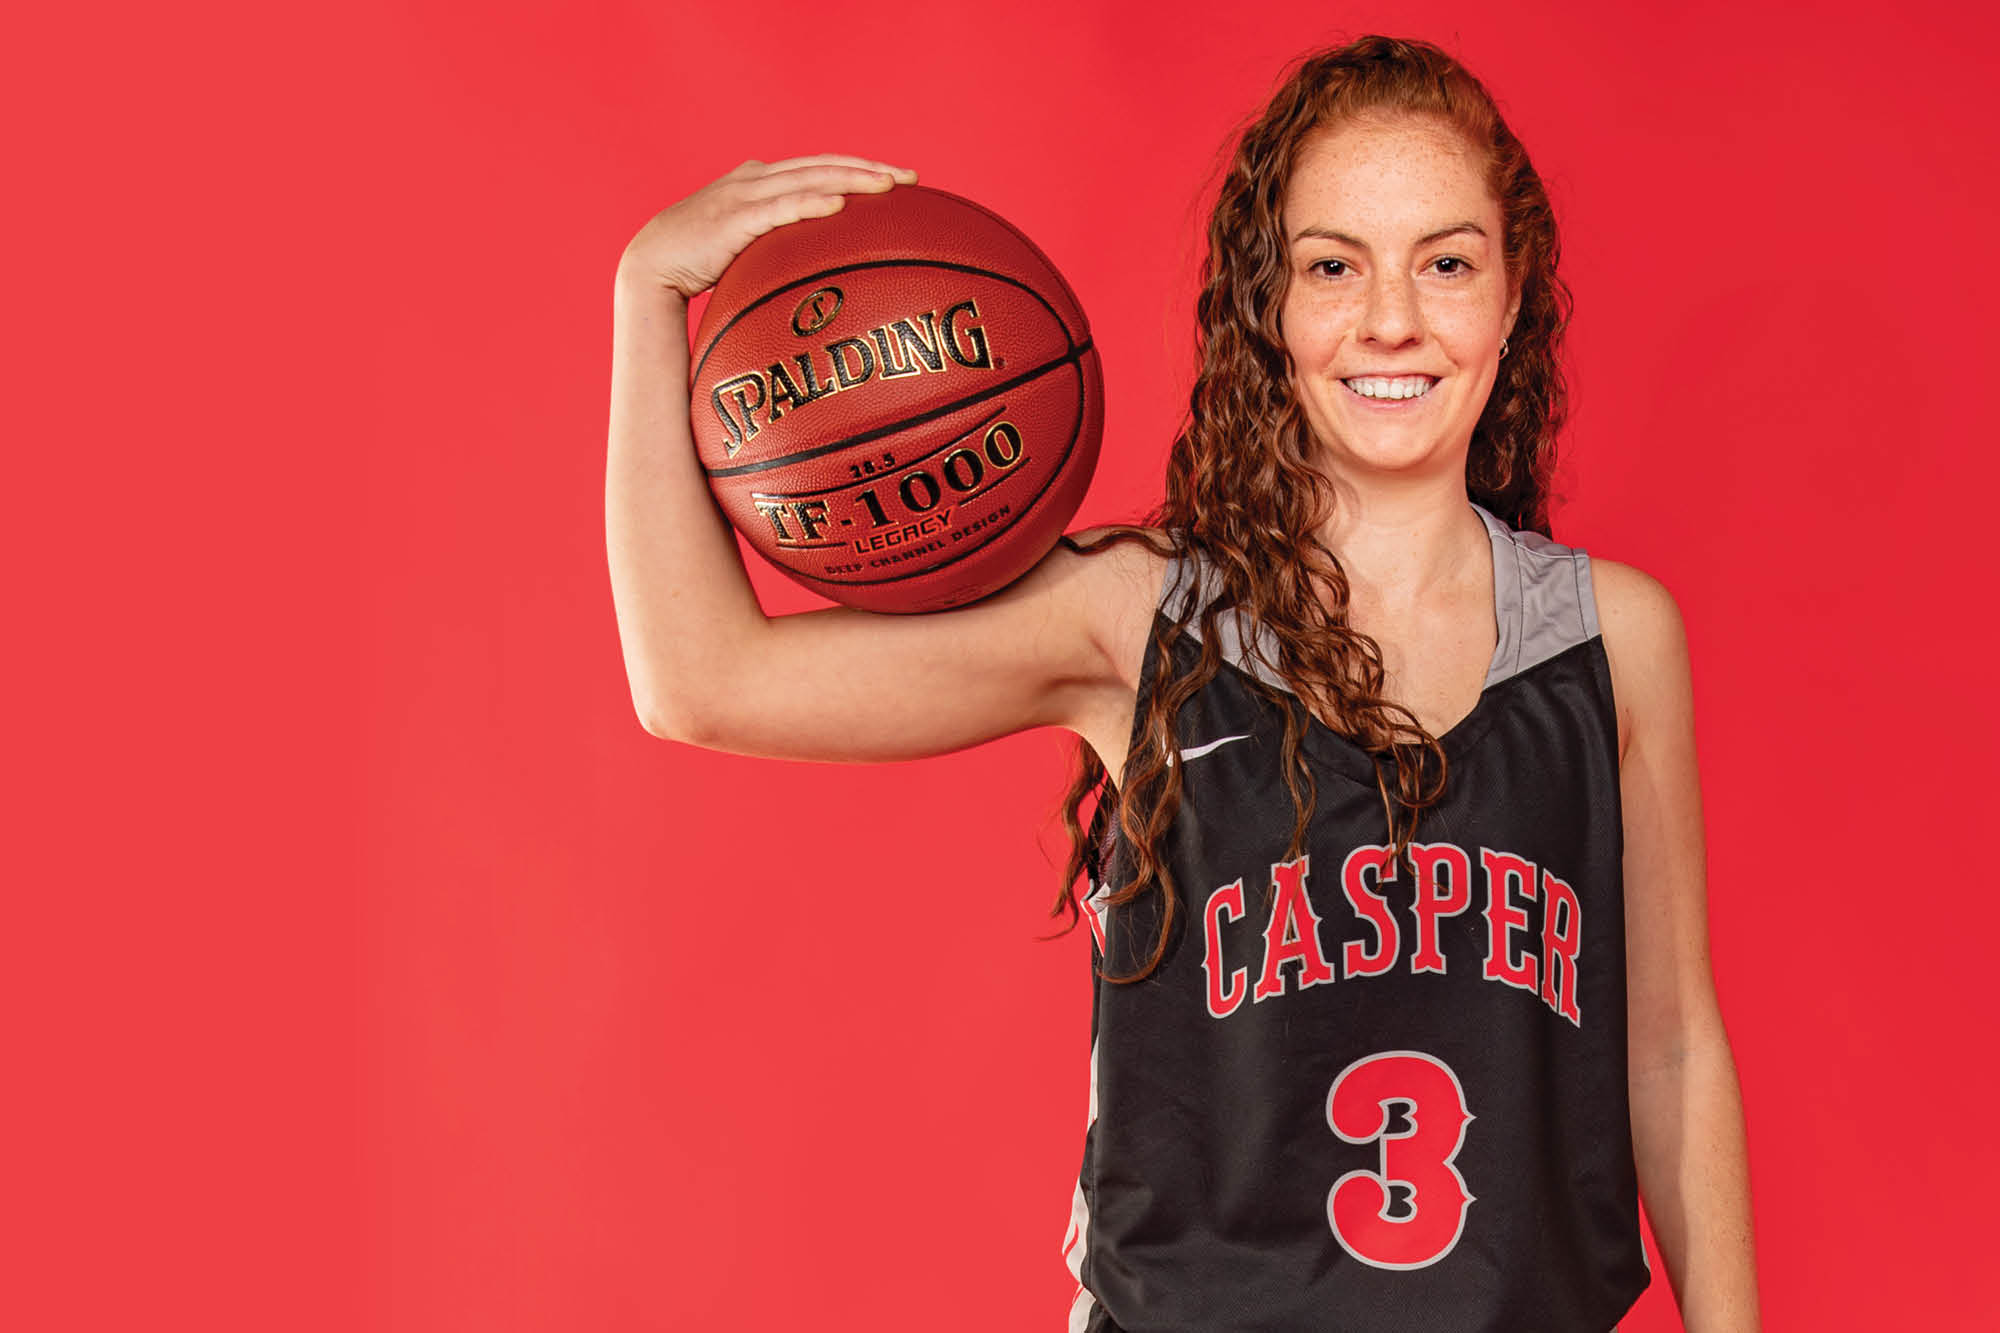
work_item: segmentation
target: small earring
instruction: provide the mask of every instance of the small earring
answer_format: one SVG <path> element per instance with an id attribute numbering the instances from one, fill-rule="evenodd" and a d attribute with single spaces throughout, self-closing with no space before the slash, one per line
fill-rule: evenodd
<path id="1" fill-rule="evenodd" d="M 1500 357 L 1502 360 L 1506 356 L 1508 348 L 1508 342 L 1504 337 L 1500 353 Z"/>

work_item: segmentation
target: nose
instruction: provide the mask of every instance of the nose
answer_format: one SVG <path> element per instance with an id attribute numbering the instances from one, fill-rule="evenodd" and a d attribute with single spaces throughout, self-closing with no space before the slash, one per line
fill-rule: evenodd
<path id="1" fill-rule="evenodd" d="M 1357 326 L 1357 334 L 1361 339 L 1393 348 L 1421 337 L 1423 328 L 1414 279 L 1394 272 L 1384 271 L 1371 276 L 1366 292 L 1366 304 Z"/>

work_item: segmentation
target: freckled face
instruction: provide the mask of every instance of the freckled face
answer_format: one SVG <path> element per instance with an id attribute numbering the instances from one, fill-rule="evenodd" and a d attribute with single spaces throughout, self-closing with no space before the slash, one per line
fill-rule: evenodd
<path id="1" fill-rule="evenodd" d="M 1470 438 L 1496 377 L 1501 342 L 1511 329 L 1519 302 L 1507 293 L 1500 204 L 1487 193 L 1477 158 L 1451 127 L 1425 118 L 1352 123 L 1316 132 L 1303 146 L 1286 193 L 1282 216 L 1291 263 L 1280 323 L 1293 364 L 1292 387 L 1319 442 L 1322 460 L 1338 470 L 1422 472 L 1463 468 Z M 1359 388 L 1409 397 L 1370 397 L 1344 382 L 1370 376 Z"/>

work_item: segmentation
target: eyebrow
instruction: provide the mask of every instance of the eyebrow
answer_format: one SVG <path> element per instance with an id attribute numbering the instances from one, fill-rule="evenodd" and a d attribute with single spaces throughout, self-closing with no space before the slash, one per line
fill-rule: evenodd
<path id="1" fill-rule="evenodd" d="M 1370 247 L 1358 238 L 1332 229 L 1315 225 L 1303 228 L 1292 238 L 1294 243 L 1310 238 L 1328 239 L 1340 242 L 1364 251 L 1370 251 Z M 1450 236 L 1467 233 L 1490 239 L 1484 228 L 1471 221 L 1461 221 L 1446 226 L 1419 238 L 1417 244 L 1419 248 Z"/>

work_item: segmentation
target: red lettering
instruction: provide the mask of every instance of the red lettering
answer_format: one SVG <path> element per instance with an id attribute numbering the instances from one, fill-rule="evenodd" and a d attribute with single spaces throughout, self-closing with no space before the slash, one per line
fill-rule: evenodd
<path id="1" fill-rule="evenodd" d="M 1229 973 L 1225 982 L 1221 952 L 1220 926 L 1223 913 L 1237 919 L 1244 916 L 1243 883 L 1240 878 L 1230 884 L 1217 889 L 1211 894 L 1204 909 L 1205 956 L 1203 965 L 1207 978 L 1208 1010 L 1214 1018 L 1226 1017 L 1240 1005 L 1247 987 L 1247 969 L 1240 967 Z"/>
<path id="2" fill-rule="evenodd" d="M 1418 942 L 1410 964 L 1412 973 L 1448 971 L 1440 948 L 1438 918 L 1463 913 L 1470 904 L 1470 865 L 1466 853 L 1454 844 L 1445 842 L 1432 844 L 1412 843 L 1411 850 L 1419 884 L 1415 902 Z"/>
<path id="3" fill-rule="evenodd" d="M 1388 855 L 1390 848 L 1379 845 L 1357 847 L 1345 860 L 1342 875 L 1343 892 L 1353 909 L 1373 926 L 1377 937 L 1375 947 L 1371 952 L 1359 941 L 1348 941 L 1342 950 L 1343 972 L 1347 977 L 1378 975 L 1389 972 L 1400 950 L 1399 930 L 1385 900 L 1364 882 L 1364 872 L 1374 870 L 1377 885 L 1395 878 L 1396 870 Z"/>
<path id="4" fill-rule="evenodd" d="M 1283 993 L 1286 985 L 1279 969 L 1287 962 L 1300 962 L 1297 990 L 1334 980 L 1333 972 L 1322 952 L 1318 937 L 1319 921 L 1303 888 L 1309 869 L 1309 855 L 1302 855 L 1296 862 L 1274 863 L 1271 872 L 1276 890 L 1266 931 L 1263 970 L 1252 999 L 1260 1001 Z"/>
<path id="5" fill-rule="evenodd" d="M 1531 900 L 1536 897 L 1537 866 L 1519 855 L 1481 848 L 1481 861 L 1488 880 L 1489 898 L 1486 914 L 1488 943 L 1483 975 L 1486 980 L 1500 981 L 1535 994 L 1539 987 L 1537 954 L 1531 949 L 1522 949 L 1518 963 L 1515 958 L 1514 932 L 1528 927 L 1527 913 L 1513 904 L 1513 892 Z"/>
<path id="6" fill-rule="evenodd" d="M 1544 870 L 1542 875 L 1544 910 L 1543 933 L 1544 956 L 1542 1000 L 1580 1028 L 1580 1014 L 1577 994 L 1577 961 L 1580 945 L 1580 907 L 1574 890 L 1564 881 Z"/>

